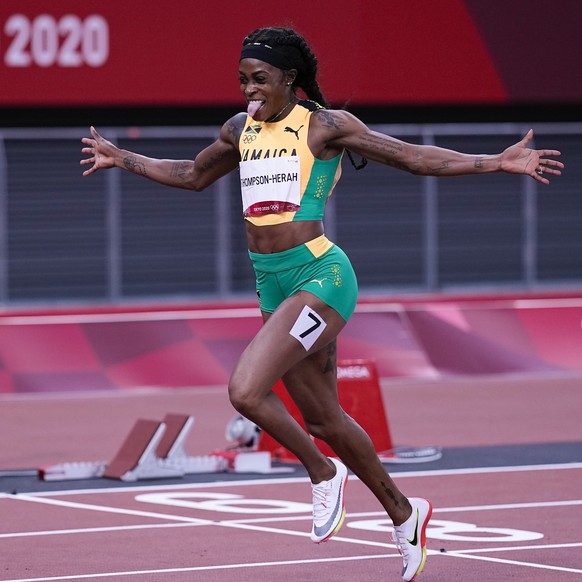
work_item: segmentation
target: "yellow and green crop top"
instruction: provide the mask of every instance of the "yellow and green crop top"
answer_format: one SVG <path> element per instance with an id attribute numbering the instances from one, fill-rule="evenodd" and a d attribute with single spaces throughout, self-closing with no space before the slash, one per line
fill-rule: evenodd
<path id="1" fill-rule="evenodd" d="M 256 226 L 263 226 L 296 221 L 319 220 L 323 218 L 326 202 L 341 174 L 341 154 L 330 160 L 318 160 L 309 149 L 307 139 L 311 114 L 321 107 L 312 101 L 299 101 L 284 120 L 271 123 L 256 121 L 248 115 L 239 143 L 241 157 L 240 168 L 241 189 L 244 218 Z"/>

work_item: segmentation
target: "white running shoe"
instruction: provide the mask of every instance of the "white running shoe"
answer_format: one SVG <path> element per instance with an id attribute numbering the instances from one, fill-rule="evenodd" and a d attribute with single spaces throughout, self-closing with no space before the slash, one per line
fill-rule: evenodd
<path id="1" fill-rule="evenodd" d="M 412 514 L 404 523 L 399 526 L 395 526 L 392 536 L 403 558 L 403 562 L 402 579 L 408 582 L 414 580 L 417 575 L 421 573 L 426 560 L 426 527 L 432 514 L 432 505 L 428 500 L 421 498 L 410 498 L 409 501 L 412 507 Z"/>
<path id="2" fill-rule="evenodd" d="M 323 481 L 317 484 L 312 484 L 313 502 L 313 526 L 311 534 L 311 540 L 316 543 L 325 542 L 335 534 L 340 528 L 344 520 L 345 514 L 344 491 L 348 477 L 347 467 L 336 459 L 330 458 L 336 468 L 336 475 L 331 479 L 327 481 Z"/>

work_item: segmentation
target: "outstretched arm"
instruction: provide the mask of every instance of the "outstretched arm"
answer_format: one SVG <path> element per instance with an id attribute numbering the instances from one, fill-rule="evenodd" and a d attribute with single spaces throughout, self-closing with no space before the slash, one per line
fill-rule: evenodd
<path id="1" fill-rule="evenodd" d="M 324 110 L 317 113 L 316 131 L 320 134 L 327 147 L 349 149 L 371 160 L 386 164 L 418 175 L 453 176 L 500 172 L 528 175 L 542 183 L 549 184 L 548 175 L 560 175 L 564 166 L 562 162 L 550 158 L 561 155 L 558 150 L 533 150 L 528 147 L 533 137 L 533 130 L 529 131 L 521 141 L 509 147 L 500 154 L 488 155 L 471 155 L 439 147 L 411 144 L 371 130 L 353 115 L 343 111 Z"/>
<path id="2" fill-rule="evenodd" d="M 531 128 L 523 139 L 514 145 L 509 147 L 500 154 L 501 171 L 517 174 L 526 174 L 545 184 L 550 184 L 546 176 L 551 175 L 559 176 L 564 166 L 562 162 L 548 158 L 548 156 L 552 157 L 561 156 L 560 151 L 543 149 L 541 150 L 535 150 L 528 148 L 529 144 L 533 138 L 534 133 Z"/>
<path id="3" fill-rule="evenodd" d="M 82 173 L 86 177 L 101 169 L 119 167 L 165 185 L 198 191 L 202 190 L 237 167 L 240 157 L 237 144 L 240 133 L 237 115 L 224 125 L 217 140 L 198 154 L 194 160 L 176 160 L 151 158 L 118 148 L 99 134 L 94 127 L 90 128 L 92 138 L 83 138 L 81 142 L 87 146 L 82 149 L 82 153 L 91 156 L 80 161 L 81 165 L 92 165 Z"/>

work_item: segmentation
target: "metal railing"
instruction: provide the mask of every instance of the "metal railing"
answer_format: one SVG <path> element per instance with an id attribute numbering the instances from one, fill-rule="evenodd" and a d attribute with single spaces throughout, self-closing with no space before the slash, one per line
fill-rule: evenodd
<path id="1" fill-rule="evenodd" d="M 81 138 L 88 130 L 78 128 L 40 129 L 0 129 L 0 304 L 75 302 L 118 302 L 138 299 L 209 298 L 229 299 L 254 291 L 251 268 L 240 267 L 246 256 L 240 223 L 238 183 L 234 174 L 218 181 L 205 195 L 188 193 L 160 204 L 160 199 L 168 196 L 162 187 L 115 170 L 80 179 Z M 582 236 L 577 235 L 582 214 L 581 176 L 575 161 L 582 153 L 582 123 L 534 124 L 537 145 L 561 149 L 569 166 L 563 176 L 554 180 L 548 192 L 556 201 L 544 197 L 544 212 L 540 212 L 540 186 L 530 178 L 518 176 L 493 184 L 484 178 L 464 178 L 452 180 L 475 180 L 466 189 L 477 205 L 489 196 L 498 201 L 508 199 L 491 187 L 498 185 L 516 203 L 509 213 L 504 207 L 487 211 L 489 224 L 473 250 L 467 249 L 462 234 L 454 234 L 455 229 L 467 231 L 467 221 L 482 224 L 478 206 L 473 216 L 463 195 L 465 181 L 452 186 L 448 179 L 411 176 L 398 177 L 396 186 L 383 183 L 384 175 L 367 169 L 346 180 L 348 167 L 344 164 L 344 176 L 327 208 L 326 232 L 350 253 L 372 258 L 362 261 L 362 292 L 432 291 L 465 286 L 499 289 L 509 286 L 531 289 L 542 286 L 580 286 L 582 282 Z M 481 140 L 487 145 L 512 144 L 529 130 L 528 124 L 373 125 L 375 130 L 412 142 L 450 146 L 463 150 Z M 142 128 L 100 128 L 102 135 L 128 149 L 160 157 L 191 156 L 218 136 L 219 127 L 146 127 Z M 417 205 L 404 217 L 396 207 L 390 216 L 392 227 L 409 222 L 398 243 L 416 259 L 382 259 L 385 248 L 373 249 L 377 241 L 362 237 L 377 206 L 392 198 Z M 500 257 L 515 257 L 519 246 L 519 257 L 497 273 L 494 266 L 481 277 L 473 265 L 487 257 L 488 239 Z M 446 275 L 442 264 L 451 265 L 459 255 L 466 264 L 467 279 L 462 271 Z M 87 199 L 102 199 L 95 214 L 88 217 L 81 208 Z M 354 216 L 354 200 L 368 208 L 370 213 Z M 192 233 L 185 225 L 177 229 L 175 216 L 191 221 Z M 156 236 L 168 246 L 158 258 Z M 160 218 L 160 210 L 172 207 L 173 217 Z M 463 211 L 457 218 L 455 201 L 463 199 Z M 144 226 L 127 226 L 130 219 L 139 223 L 142 215 Z M 90 274 L 89 263 L 96 266 L 97 277 Z M 93 242 L 85 245 L 84 228 Z M 46 216 L 37 209 L 42 205 L 49 209 Z M 201 241 L 189 237 L 203 231 Z M 153 262 L 148 272 L 148 251 Z M 545 263 L 539 265 L 542 249 Z M 520 241 L 513 237 L 517 227 Z"/>

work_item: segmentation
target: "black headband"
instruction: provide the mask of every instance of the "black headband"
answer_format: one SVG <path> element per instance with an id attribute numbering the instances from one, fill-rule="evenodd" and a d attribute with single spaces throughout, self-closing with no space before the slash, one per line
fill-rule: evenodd
<path id="1" fill-rule="evenodd" d="M 258 43 L 251 43 L 246 45 L 242 48 L 240 60 L 247 58 L 254 58 L 270 64 L 280 69 L 287 70 L 294 68 L 292 63 L 285 55 L 269 45 Z"/>

